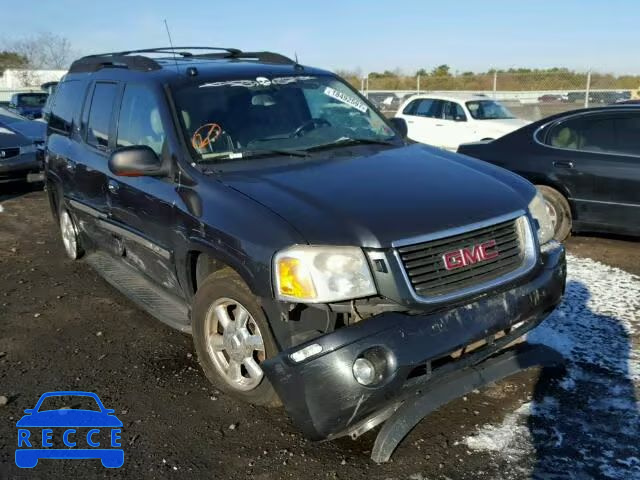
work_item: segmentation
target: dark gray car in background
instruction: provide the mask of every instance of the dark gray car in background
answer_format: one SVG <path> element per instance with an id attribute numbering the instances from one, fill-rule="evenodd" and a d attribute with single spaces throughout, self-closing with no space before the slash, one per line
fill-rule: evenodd
<path id="1" fill-rule="evenodd" d="M 0 184 L 40 181 L 42 168 L 42 149 L 46 132 L 46 123 L 30 120 L 6 109 L 0 107 Z"/>

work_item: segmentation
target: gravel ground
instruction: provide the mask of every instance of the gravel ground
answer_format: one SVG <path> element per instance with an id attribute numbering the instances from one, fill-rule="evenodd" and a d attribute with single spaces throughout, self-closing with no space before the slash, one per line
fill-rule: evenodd
<path id="1" fill-rule="evenodd" d="M 286 478 L 401 479 L 640 478 L 640 415 L 638 411 L 640 302 L 640 244 L 630 239 L 576 237 L 570 240 L 568 296 L 560 309 L 532 334 L 531 341 L 549 344 L 563 351 L 569 361 L 568 377 L 544 381 L 536 371 L 525 372 L 447 405 L 424 420 L 398 448 L 391 463 L 378 466 L 367 460 L 374 436 L 370 433 L 354 442 L 347 439 L 313 445 L 299 435 L 282 410 L 267 410 L 244 405 L 211 388 L 199 370 L 190 337 L 172 330 L 142 312 L 102 280 L 85 263 L 66 260 L 43 193 L 35 191 L 0 197 L 0 478 L 182 478 Z M 46 390 L 93 390 L 123 422 L 124 467 L 107 471 L 96 460 L 42 460 L 34 470 L 19 470 L 14 464 L 17 420 Z"/>

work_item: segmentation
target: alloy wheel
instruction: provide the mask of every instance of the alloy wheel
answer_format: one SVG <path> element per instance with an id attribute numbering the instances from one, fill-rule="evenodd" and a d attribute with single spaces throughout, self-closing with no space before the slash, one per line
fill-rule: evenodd
<path id="1" fill-rule="evenodd" d="M 77 232 L 75 226 L 71 217 L 67 211 L 63 210 L 60 216 L 60 228 L 64 247 L 68 257 L 72 259 L 77 259 L 79 256 L 77 238 Z"/>
<path id="2" fill-rule="evenodd" d="M 207 351 L 219 374 L 229 385 L 238 390 L 243 391 L 253 390 L 259 385 L 264 375 L 260 365 L 266 358 L 263 338 L 259 327 L 247 309 L 235 300 L 227 298 L 221 298 L 212 304 L 207 313 L 205 321 L 207 336 Z"/>

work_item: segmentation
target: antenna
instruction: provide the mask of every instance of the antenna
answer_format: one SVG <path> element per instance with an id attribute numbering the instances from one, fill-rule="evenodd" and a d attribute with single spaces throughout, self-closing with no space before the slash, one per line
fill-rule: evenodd
<path id="1" fill-rule="evenodd" d="M 179 73 L 179 69 L 175 50 L 173 45 L 171 36 L 167 21 L 168 20 L 164 19 L 164 22 L 169 41 L 172 51 L 175 64 L 177 73 Z"/>

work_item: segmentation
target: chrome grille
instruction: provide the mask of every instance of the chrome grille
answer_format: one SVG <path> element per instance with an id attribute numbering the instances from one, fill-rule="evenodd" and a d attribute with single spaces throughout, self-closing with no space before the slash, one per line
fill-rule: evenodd
<path id="1" fill-rule="evenodd" d="M 520 227 L 520 219 L 514 219 L 448 237 L 411 245 L 399 247 L 397 251 L 411 285 L 418 296 L 426 298 L 454 294 L 497 279 L 513 272 L 523 265 L 525 258 L 525 249 L 523 245 L 523 237 Z M 494 239 L 496 245 L 490 249 L 499 253 L 496 257 L 448 270 L 445 266 L 443 257 L 446 253 L 470 248 Z"/>

